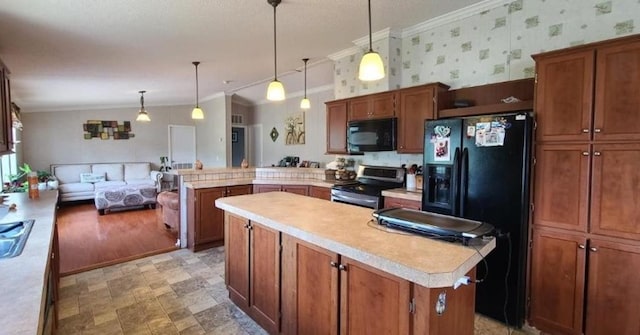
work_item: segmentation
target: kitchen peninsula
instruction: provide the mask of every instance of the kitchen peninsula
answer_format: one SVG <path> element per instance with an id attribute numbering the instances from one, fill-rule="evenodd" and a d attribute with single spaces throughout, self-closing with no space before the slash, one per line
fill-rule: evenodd
<path id="1" fill-rule="evenodd" d="M 384 229 L 372 220 L 372 210 L 284 192 L 272 192 L 220 198 L 215 205 L 225 211 L 226 282 L 231 300 L 244 310 L 271 334 L 334 333 L 363 333 L 424 334 L 473 334 L 475 284 L 463 285 L 454 290 L 453 285 L 465 275 L 475 276 L 475 265 L 496 246 L 493 238 L 468 247 Z"/>

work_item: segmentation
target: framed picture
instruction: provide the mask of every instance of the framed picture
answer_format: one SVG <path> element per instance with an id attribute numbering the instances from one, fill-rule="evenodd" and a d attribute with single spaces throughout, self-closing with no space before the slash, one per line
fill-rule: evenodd
<path id="1" fill-rule="evenodd" d="M 237 142 L 238 140 L 238 132 L 236 131 L 232 131 L 231 135 L 231 139 L 233 143 Z"/>

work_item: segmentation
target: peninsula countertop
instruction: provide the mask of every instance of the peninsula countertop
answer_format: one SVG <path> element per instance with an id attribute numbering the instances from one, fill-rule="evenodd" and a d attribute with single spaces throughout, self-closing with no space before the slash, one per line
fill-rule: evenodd
<path id="1" fill-rule="evenodd" d="M 47 277 L 49 257 L 51 251 L 57 199 L 57 191 L 41 191 L 38 199 L 29 199 L 27 193 L 11 193 L 5 203 L 10 204 L 15 203 L 17 207 L 0 220 L 3 223 L 31 219 L 35 220 L 34 224 L 21 254 L 15 258 L 0 259 L 0 319 L 3 334 L 26 334 L 33 335 L 40 334 L 42 328 L 45 281 Z"/>
<path id="2" fill-rule="evenodd" d="M 283 192 L 269 192 L 256 194 L 221 198 L 216 200 L 216 206 L 230 213 L 243 217 L 299 239 L 356 260 L 425 287 L 450 287 L 470 270 L 496 246 L 493 238 L 470 246 L 434 240 L 428 238 L 387 229 L 372 221 L 372 210 L 370 209 Z"/>

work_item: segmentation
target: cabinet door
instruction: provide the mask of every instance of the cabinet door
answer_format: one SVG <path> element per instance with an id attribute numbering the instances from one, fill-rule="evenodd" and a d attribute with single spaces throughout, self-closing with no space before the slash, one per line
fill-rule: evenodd
<path id="1" fill-rule="evenodd" d="M 398 130 L 398 153 L 417 153 L 422 154 L 424 145 L 424 126 L 425 120 L 430 120 L 435 118 L 435 106 L 434 102 L 435 92 L 435 86 L 420 86 L 420 87 L 404 89 L 399 91 Z"/>
<path id="2" fill-rule="evenodd" d="M 278 334 L 280 327 L 280 321 L 279 317 L 280 307 L 280 233 L 258 224 L 252 221 L 249 228 L 250 232 L 250 290 L 249 313 L 254 319 L 260 325 L 271 334 Z"/>
<path id="3" fill-rule="evenodd" d="M 344 100 L 326 103 L 326 115 L 327 123 L 326 127 L 327 137 L 327 146 L 326 153 L 334 153 L 338 154 L 347 153 L 347 101 Z"/>
<path id="4" fill-rule="evenodd" d="M 595 101 L 594 128 L 594 139 L 599 140 L 640 140 L 640 40 L 632 43 L 628 43 L 599 48 L 597 50 Z"/>
<path id="5" fill-rule="evenodd" d="M 346 268 L 340 271 L 341 288 L 340 305 L 340 318 L 341 334 L 383 334 L 406 335 L 410 333 L 410 315 L 409 311 L 410 293 L 410 282 L 378 270 L 343 256 L 340 263 Z"/>
<path id="6" fill-rule="evenodd" d="M 588 219 L 589 191 L 589 145 L 553 144 L 555 145 L 537 145 L 535 159 L 534 200 L 533 223 L 538 226 L 548 226 L 586 232 Z"/>
<path id="7" fill-rule="evenodd" d="M 310 186 L 309 189 L 309 195 L 316 198 L 327 200 L 331 200 L 331 189 L 326 187 Z"/>
<path id="8" fill-rule="evenodd" d="M 381 93 L 370 96 L 371 102 L 370 108 L 371 108 L 371 118 L 391 118 L 395 116 L 396 112 L 396 92 L 384 92 L 386 93 Z"/>
<path id="9" fill-rule="evenodd" d="M 213 242 L 224 240 L 224 211 L 223 211 L 215 206 L 215 200 L 225 196 L 226 192 L 225 187 L 219 187 L 217 188 L 212 188 L 196 190 L 197 200 L 196 199 L 195 243 L 196 245 Z"/>
<path id="10" fill-rule="evenodd" d="M 536 63 L 537 79 L 535 97 L 535 108 L 537 123 L 536 137 L 538 141 L 552 141 L 563 140 L 586 141 L 590 139 L 591 127 L 593 80 L 594 72 L 594 51 L 583 51 L 543 57 L 536 57 Z"/>
<path id="11" fill-rule="evenodd" d="M 231 186 L 227 187 L 226 197 L 227 196 L 231 196 L 242 195 L 251 194 L 252 192 L 252 185 L 237 185 L 235 186 Z"/>
<path id="12" fill-rule="evenodd" d="M 5 153 L 10 151 L 12 146 L 11 140 L 12 134 L 11 107 L 11 98 L 9 72 L 2 65 L 0 61 L 0 153 Z"/>
<path id="13" fill-rule="evenodd" d="M 587 311 L 585 334 L 601 334 L 634 335 L 640 334 L 640 282 L 637 278 L 640 267 L 640 245 L 628 245 L 603 241 L 596 239 L 590 241 L 588 282 Z"/>
<path id="14" fill-rule="evenodd" d="M 308 186 L 306 185 L 282 185 L 282 191 L 307 196 L 308 194 Z"/>
<path id="15" fill-rule="evenodd" d="M 594 144 L 592 163 L 593 161 L 591 207 L 591 232 L 606 235 L 640 240 L 640 170 L 639 166 L 640 158 L 640 144 Z"/>
<path id="16" fill-rule="evenodd" d="M 530 323 L 540 330 L 556 334 L 582 334 L 582 327 L 585 275 L 586 238 L 576 235 L 535 229 L 533 233 L 533 239 L 531 256 L 530 289 Z"/>
<path id="17" fill-rule="evenodd" d="M 241 217 L 236 216 L 226 213 L 225 218 L 225 280 L 229 293 L 229 298 L 237 305 L 246 311 L 249 305 L 249 220 Z"/>
<path id="18" fill-rule="evenodd" d="M 278 185 L 256 184 L 255 184 L 253 186 L 253 193 L 263 193 L 267 192 L 280 191 L 282 186 Z"/>
<path id="19" fill-rule="evenodd" d="M 348 106 L 349 109 L 348 118 L 349 121 L 356 120 L 364 120 L 368 119 L 372 117 L 371 106 L 371 100 L 369 96 L 364 96 L 360 97 L 354 98 L 349 99 Z"/>
<path id="20" fill-rule="evenodd" d="M 313 335 L 338 334 L 338 269 L 334 266 L 339 260 L 337 254 L 307 243 L 298 240 L 283 233 L 282 276 L 282 312 L 283 318 L 282 333 L 286 335 L 295 335 L 300 334 Z"/>
<path id="21" fill-rule="evenodd" d="M 419 201 L 410 200 L 398 198 L 388 197 L 384 197 L 384 208 L 389 208 L 393 207 L 400 208 L 406 208 L 410 209 L 421 210 L 421 202 Z"/>

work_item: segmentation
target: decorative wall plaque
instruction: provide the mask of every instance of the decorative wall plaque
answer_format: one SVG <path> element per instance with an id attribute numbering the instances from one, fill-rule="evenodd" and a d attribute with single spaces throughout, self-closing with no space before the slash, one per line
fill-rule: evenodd
<path id="1" fill-rule="evenodd" d="M 120 124 L 116 121 L 89 120 L 83 125 L 84 135 L 84 139 L 100 138 L 107 141 L 110 137 L 116 140 L 133 138 L 135 135 L 131 131 L 131 121 L 124 121 Z"/>

